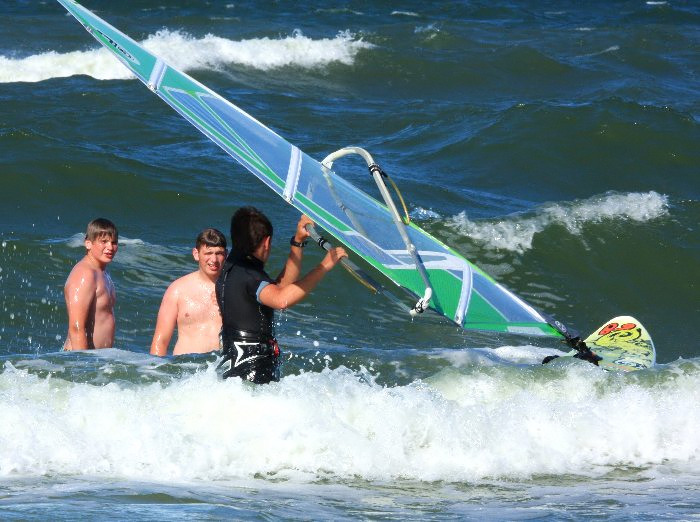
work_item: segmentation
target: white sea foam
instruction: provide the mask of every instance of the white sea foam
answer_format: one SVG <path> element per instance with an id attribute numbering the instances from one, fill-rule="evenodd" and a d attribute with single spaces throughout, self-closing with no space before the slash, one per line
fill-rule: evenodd
<path id="1" fill-rule="evenodd" d="M 436 23 L 431 23 L 425 26 L 417 26 L 413 29 L 415 34 L 427 34 L 429 38 L 434 38 L 441 30 L 440 24 Z"/>
<path id="2" fill-rule="evenodd" d="M 699 372 L 685 369 L 647 386 L 627 376 L 610 374 L 582 362 L 572 360 L 555 368 L 536 367 L 507 372 L 502 365 L 483 367 L 471 373 L 451 367 L 425 381 L 394 387 L 377 386 L 369 373 L 355 373 L 343 368 L 286 377 L 279 383 L 259 387 L 233 379 L 221 382 L 212 369 L 177 379 L 168 385 L 111 382 L 100 386 L 39 377 L 6 362 L 0 377 L 0 476 L 93 475 L 164 481 L 177 480 L 226 480 L 257 476 L 304 481 L 333 477 L 390 480 L 398 477 L 413 480 L 477 481 L 489 477 L 517 478 L 550 473 L 604 474 L 613 466 L 642 466 L 664 462 L 698 466 L 700 415 L 696 400 L 700 392 Z"/>
<path id="3" fill-rule="evenodd" d="M 486 366 L 506 363 L 515 364 L 539 364 L 545 356 L 552 355 L 557 355 L 561 356 L 563 351 L 552 348 L 544 348 L 527 345 L 523 346 L 504 346 L 496 348 L 474 348 L 467 350 L 461 350 L 447 349 L 438 351 L 429 357 L 434 358 L 449 360 L 452 366 L 458 368 L 469 365 L 477 364 Z"/>
<path id="4" fill-rule="evenodd" d="M 373 45 L 347 32 L 338 33 L 334 38 L 311 39 L 297 30 L 290 36 L 275 38 L 257 38 L 237 41 L 215 36 L 210 34 L 198 39 L 179 31 L 161 30 L 141 43 L 146 48 L 180 70 L 217 69 L 231 65 L 244 66 L 264 70 L 287 66 L 309 69 L 321 68 L 333 63 L 352 65 L 359 50 L 372 48 Z M 91 50 L 60 53 L 52 51 L 17 59 L 0 55 L 0 83 L 23 82 L 37 82 L 53 78 L 84 74 L 100 80 L 127 79 L 134 77 L 104 47 Z"/>
<path id="5" fill-rule="evenodd" d="M 488 248 L 509 250 L 521 253 L 530 249 L 535 235 L 554 225 L 564 226 L 571 234 L 578 235 L 585 225 L 605 222 L 611 220 L 627 220 L 644 222 L 668 215 L 668 196 L 651 191 L 644 193 L 609 193 L 584 200 L 580 200 L 569 203 L 548 203 L 538 208 L 534 213 L 516 214 L 496 220 L 474 222 L 470 220 L 464 211 L 446 220 L 446 224 L 461 233 L 484 244 Z"/>

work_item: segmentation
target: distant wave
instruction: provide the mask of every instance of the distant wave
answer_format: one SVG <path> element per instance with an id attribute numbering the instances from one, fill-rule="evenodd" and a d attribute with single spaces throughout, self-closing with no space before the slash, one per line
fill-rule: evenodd
<path id="1" fill-rule="evenodd" d="M 516 214 L 497 220 L 476 222 L 469 220 L 464 211 L 446 220 L 448 226 L 469 237 L 483 243 L 487 248 L 508 250 L 521 253 L 531 249 L 534 236 L 552 225 L 564 226 L 571 234 L 579 234 L 583 226 L 587 224 L 619 219 L 643 222 L 658 218 L 668 214 L 668 197 L 651 191 L 646 193 L 628 193 L 624 194 L 610 193 L 569 203 L 552 203 L 544 205 L 531 214 Z"/>
<path id="2" fill-rule="evenodd" d="M 342 14 L 352 14 L 362 16 L 365 14 L 360 11 L 355 10 L 348 8 L 319 8 L 314 11 L 318 13 Z"/>
<path id="3" fill-rule="evenodd" d="M 297 30 L 290 36 L 274 39 L 265 37 L 237 41 L 215 36 L 210 34 L 198 39 L 179 31 L 171 31 L 164 29 L 149 37 L 142 43 L 145 48 L 161 57 L 179 70 L 216 69 L 233 64 L 265 70 L 288 66 L 310 69 L 321 68 L 332 63 L 352 65 L 359 50 L 375 47 L 370 43 L 359 39 L 349 32 L 340 32 L 333 38 L 311 39 Z M 17 59 L 0 56 L 0 83 L 25 82 L 38 82 L 53 78 L 77 75 L 88 75 L 100 80 L 129 79 L 134 77 L 105 48 L 63 53 L 52 51 Z"/>
<path id="4" fill-rule="evenodd" d="M 614 45 L 602 50 L 597 52 L 580 55 L 582 57 L 593 57 L 612 52 L 615 52 L 620 50 L 620 46 L 618 45 Z"/>

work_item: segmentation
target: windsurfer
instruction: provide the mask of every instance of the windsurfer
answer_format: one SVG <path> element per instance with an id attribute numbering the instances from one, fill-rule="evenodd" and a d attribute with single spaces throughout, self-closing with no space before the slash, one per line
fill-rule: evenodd
<path id="1" fill-rule="evenodd" d="M 342 247 L 331 248 L 318 266 L 300 279 L 303 251 L 309 233 L 305 226 L 314 224 L 308 216 L 302 215 L 297 225 L 295 233 L 290 240 L 290 251 L 285 265 L 279 276 L 273 281 L 263 268 L 270 256 L 273 228 L 266 215 L 252 207 L 245 207 L 236 211 L 231 220 L 231 232 L 232 250 L 225 263 L 216 285 L 216 293 L 222 317 L 222 339 L 224 359 L 219 367 L 223 370 L 223 377 L 237 376 L 259 384 L 279 380 L 279 348 L 275 339 L 273 323 L 274 310 L 291 307 L 305 298 L 327 273 L 347 254 Z"/>

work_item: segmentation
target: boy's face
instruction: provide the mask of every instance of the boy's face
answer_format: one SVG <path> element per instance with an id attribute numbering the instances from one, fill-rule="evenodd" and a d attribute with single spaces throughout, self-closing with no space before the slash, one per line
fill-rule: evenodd
<path id="1" fill-rule="evenodd" d="M 226 257 L 226 248 L 219 246 L 214 246 L 202 245 L 198 248 L 193 248 L 193 257 L 198 262 L 199 268 L 203 273 L 209 276 L 218 276 L 221 270 Z"/>
<path id="2" fill-rule="evenodd" d="M 92 257 L 102 264 L 107 264 L 111 262 L 116 254 L 118 249 L 118 239 L 104 233 L 93 240 L 85 239 L 85 246 L 88 255 Z"/>

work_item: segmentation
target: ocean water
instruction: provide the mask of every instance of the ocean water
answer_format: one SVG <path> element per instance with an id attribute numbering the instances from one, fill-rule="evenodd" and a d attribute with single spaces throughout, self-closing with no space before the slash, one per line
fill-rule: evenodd
<path id="1" fill-rule="evenodd" d="M 538 308 L 586 334 L 614 315 L 631 314 L 643 322 L 656 342 L 657 366 L 629 374 L 607 373 L 577 360 L 540 366 L 541 359 L 564 348 L 555 341 L 464 332 L 433 314 L 412 320 L 338 270 L 331 273 L 307 301 L 278 315 L 277 334 L 285 352 L 282 382 L 260 387 L 216 377 L 217 354 L 159 359 L 147 355 L 160 300 L 169 282 L 195 268 L 189 252 L 197 232 L 208 225 L 227 231 L 231 213 L 242 204 L 263 208 L 276 227 L 270 273 L 281 267 L 298 214 L 132 78 L 56 1 L 0 1 L 0 519 L 528 519 L 689 520 L 700 514 L 700 288 L 700 6 L 691 1 L 545 2 L 318 2 L 85 1 L 83 5 L 219 93 L 318 159 L 347 144 L 365 147 L 400 186 L 415 221 Z M 97 215 L 111 218 L 120 229 L 120 250 L 109 269 L 118 291 L 116 347 L 98 352 L 60 353 L 67 329 L 62 291 L 69 270 L 81 256 L 84 226 Z M 339 173 L 371 193 L 366 170 L 349 162 Z M 306 249 L 306 268 L 322 258 L 320 250 Z"/>

